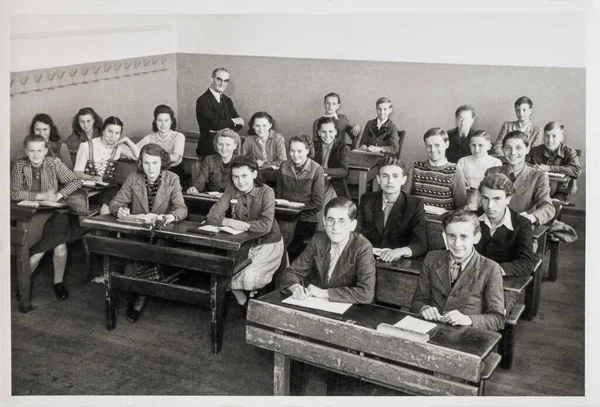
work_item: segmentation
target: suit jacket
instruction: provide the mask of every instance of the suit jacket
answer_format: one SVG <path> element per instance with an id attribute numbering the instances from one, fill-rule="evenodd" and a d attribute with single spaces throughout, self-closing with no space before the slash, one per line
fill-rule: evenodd
<path id="1" fill-rule="evenodd" d="M 383 154 L 397 156 L 399 156 L 400 151 L 398 131 L 397 127 L 390 118 L 377 130 L 377 118 L 368 121 L 364 127 L 362 135 L 355 140 L 354 149 L 359 147 L 362 145 L 383 147 Z"/>
<path id="2" fill-rule="evenodd" d="M 390 212 L 384 228 L 384 213 L 382 209 L 383 197 L 383 191 L 365 193 L 361 198 L 358 215 L 358 224 L 357 231 L 367 238 L 374 247 L 393 249 L 403 247 L 410 247 L 413 257 L 423 256 L 427 251 L 427 243 L 426 226 L 424 214 L 424 205 L 422 199 L 408 194 L 402 191 Z"/>
<path id="3" fill-rule="evenodd" d="M 424 305 L 435 306 L 441 314 L 453 310 L 457 310 L 471 318 L 473 327 L 483 329 L 497 331 L 503 328 L 504 322 L 504 297 L 501 271 L 499 265 L 495 262 L 486 258 L 475 251 L 470 261 L 460 275 L 452 288 L 449 273 L 449 252 L 445 250 L 436 250 L 428 253 L 424 260 L 423 269 L 420 274 L 418 284 L 412 300 L 411 310 L 419 314 Z"/>
<path id="4" fill-rule="evenodd" d="M 480 221 L 481 231 L 482 236 L 479 242 L 475 245 L 475 249 L 482 255 L 498 263 L 507 276 L 521 276 L 533 274 L 534 269 L 533 236 L 531 222 L 526 218 L 509 209 L 512 225 L 514 230 L 510 230 L 504 226 L 500 226 L 491 237 L 489 228 L 484 221 Z"/>
<path id="5" fill-rule="evenodd" d="M 346 178 L 348 174 L 349 158 L 350 148 L 345 144 L 336 139 L 335 138 L 332 145 L 327 164 L 327 169 L 323 168 L 329 177 L 332 185 L 336 192 L 337 196 L 345 197 L 351 200 L 351 195 L 346 183 Z M 323 166 L 322 159 L 323 145 L 320 140 L 315 143 L 315 152 L 314 161 Z"/>
<path id="6" fill-rule="evenodd" d="M 318 232 L 298 258 L 283 273 L 281 284 L 281 290 L 287 293 L 290 286 L 297 283 L 307 286 L 311 283 L 321 288 L 328 290 L 330 300 L 335 302 L 358 303 L 370 303 L 374 299 L 376 275 L 375 260 L 372 252 L 373 248 L 367 239 L 356 232 L 352 232 L 348 242 L 341 254 L 333 271 L 331 278 L 327 280 L 330 258 L 331 242 L 325 232 Z"/>
<path id="7" fill-rule="evenodd" d="M 205 93 L 196 99 L 196 116 L 199 128 L 200 135 L 196 151 L 199 156 L 206 156 L 215 153 L 213 143 L 214 136 L 216 131 L 228 128 L 238 131 L 244 126 L 235 124 L 231 119 L 240 117 L 234 107 L 231 99 L 225 95 L 221 93 L 221 103 L 218 103 L 211 91 L 208 88 Z"/>
<path id="8" fill-rule="evenodd" d="M 131 215 L 152 213 L 157 214 L 173 214 L 176 221 L 186 219 L 188 211 L 183 198 L 179 177 L 175 174 L 167 170 L 162 170 L 161 183 L 155 198 L 152 209 L 148 207 L 148 196 L 145 181 L 145 175 L 137 171 L 130 173 L 124 182 L 116 196 L 109 202 L 109 209 L 112 214 L 116 215 L 120 207 L 126 207 L 130 205 L 130 211 Z"/>
<path id="9" fill-rule="evenodd" d="M 536 217 L 540 225 L 545 224 L 552 220 L 555 214 L 555 209 L 550 196 L 550 188 L 548 175 L 544 172 L 535 169 L 526 164 L 524 168 L 513 184 L 516 191 L 513 195 L 508 207 L 518 213 L 525 212 L 532 214 Z M 507 164 L 502 166 L 489 168 L 484 175 L 495 174 L 502 174 L 509 177 L 511 171 Z"/>
<path id="10" fill-rule="evenodd" d="M 471 155 L 469 144 L 471 136 L 474 132 L 473 128 L 470 129 L 467 135 L 464 139 L 461 139 L 459 130 L 456 127 L 451 130 L 447 131 L 449 138 L 449 146 L 446 152 L 446 156 L 447 160 L 453 163 L 457 163 L 460 158 L 465 157 Z"/>

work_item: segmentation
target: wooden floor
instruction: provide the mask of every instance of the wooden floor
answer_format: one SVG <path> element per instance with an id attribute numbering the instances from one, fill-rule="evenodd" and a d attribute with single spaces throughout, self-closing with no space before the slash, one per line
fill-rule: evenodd
<path id="1" fill-rule="evenodd" d="M 272 395 L 272 353 L 245 344 L 245 323 L 234 303 L 230 303 L 222 352 L 218 355 L 209 354 L 209 309 L 160 300 L 151 300 L 137 324 L 131 324 L 121 314 L 116 330 L 109 332 L 104 327 L 104 286 L 86 283 L 82 248 L 76 243 L 70 253 L 72 261 L 67 273 L 66 283 L 71 295 L 67 301 L 57 301 L 52 292 L 51 262 L 44 261 L 42 269 L 34 275 L 33 310 L 26 314 L 19 313 L 14 295 L 12 302 L 12 395 Z M 576 243 L 561 245 L 560 278 L 554 283 L 544 281 L 539 315 L 532 321 L 521 321 L 517 327 L 517 338 L 513 368 L 509 371 L 498 369 L 487 384 L 486 396 L 584 396 L 584 348 L 585 224 L 582 218 L 564 216 L 564 220 L 575 228 L 580 237 Z M 393 391 L 337 375 L 331 375 L 329 395 L 397 395 Z"/>

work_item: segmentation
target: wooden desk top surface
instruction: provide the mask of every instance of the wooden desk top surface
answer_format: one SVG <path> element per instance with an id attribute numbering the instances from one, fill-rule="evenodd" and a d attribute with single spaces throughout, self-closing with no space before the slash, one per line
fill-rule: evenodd
<path id="1" fill-rule="evenodd" d="M 196 228 L 200 226 L 198 222 L 180 221 L 168 225 L 161 230 L 155 231 L 156 238 L 164 239 L 189 244 L 232 251 L 237 251 L 244 245 L 253 242 L 266 233 L 246 232 L 236 235 L 231 235 L 227 233 L 221 232 L 213 236 L 199 234 L 186 231 L 191 228 Z M 92 229 L 125 233 L 144 236 L 149 232 L 149 225 L 141 225 L 118 222 L 115 216 L 109 214 L 88 218 L 83 221 L 83 226 L 88 227 Z"/>
<path id="2" fill-rule="evenodd" d="M 219 199 L 219 198 L 202 193 L 200 194 L 184 194 L 184 198 L 186 205 L 191 213 L 207 214 L 210 209 Z M 293 221 L 298 219 L 304 208 L 296 208 L 279 205 L 276 205 L 275 212 L 275 218 L 279 221 Z"/>
<path id="3" fill-rule="evenodd" d="M 417 315 L 386 307 L 372 304 L 353 304 L 343 315 L 290 305 L 281 303 L 286 297 L 279 292 L 275 291 L 259 298 L 255 301 L 271 304 L 273 310 L 282 309 L 294 309 L 314 316 L 323 320 L 327 319 L 343 325 L 351 325 L 358 328 L 367 328 L 375 331 L 379 323 L 395 324 L 407 315 L 420 318 Z M 441 323 L 437 323 L 437 329 L 427 344 L 439 346 L 459 352 L 462 352 L 482 358 L 487 356 L 500 339 L 500 333 L 469 327 L 455 327 Z M 259 317 L 253 321 L 249 317 L 249 321 L 269 326 L 269 322 Z M 286 331 L 286 327 L 271 327 Z M 247 314 L 252 317 L 251 313 Z"/>
<path id="4" fill-rule="evenodd" d="M 380 160 L 385 157 L 384 155 L 369 153 L 362 153 L 351 151 L 349 154 L 349 168 L 368 171 L 375 167 Z"/>

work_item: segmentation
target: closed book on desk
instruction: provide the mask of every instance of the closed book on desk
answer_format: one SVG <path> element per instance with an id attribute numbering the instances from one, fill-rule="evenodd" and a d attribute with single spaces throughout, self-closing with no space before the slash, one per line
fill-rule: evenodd
<path id="1" fill-rule="evenodd" d="M 407 316 L 397 323 L 393 325 L 382 323 L 377 326 L 377 331 L 383 332 L 392 336 L 399 337 L 404 339 L 423 343 L 428 342 L 437 325 L 433 323 L 421 320 L 410 316 Z"/>

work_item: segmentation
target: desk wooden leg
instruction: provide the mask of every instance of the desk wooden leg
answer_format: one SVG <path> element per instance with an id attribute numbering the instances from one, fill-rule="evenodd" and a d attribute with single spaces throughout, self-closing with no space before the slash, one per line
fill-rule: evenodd
<path id="1" fill-rule="evenodd" d="M 278 352 L 274 352 L 274 396 L 290 396 L 290 358 L 283 354 Z"/>
<path id="2" fill-rule="evenodd" d="M 112 330 L 116 328 L 117 319 L 118 297 L 118 293 L 112 289 L 112 284 L 110 276 L 110 256 L 105 255 L 103 258 L 103 271 L 105 283 L 105 297 L 106 319 L 106 326 L 107 330 Z"/>
<path id="3" fill-rule="evenodd" d="M 536 286 L 538 284 L 537 279 L 537 274 L 541 274 L 541 270 L 537 270 L 539 271 L 534 274 L 532 281 L 526 288 L 524 301 L 525 309 L 523 316 L 525 320 L 532 321 L 534 314 L 534 305 Z"/>
<path id="4" fill-rule="evenodd" d="M 29 261 L 29 253 L 28 245 L 26 244 L 20 248 L 16 261 L 17 279 L 19 294 L 19 312 L 26 313 L 32 309 L 31 298 L 31 273 Z"/>
<path id="5" fill-rule="evenodd" d="M 552 237 L 549 240 L 550 255 L 548 273 L 548 280 L 553 282 L 557 280 L 558 271 L 559 251 L 559 245 L 560 241 L 556 238 Z"/>
<path id="6" fill-rule="evenodd" d="M 224 328 L 225 296 L 225 290 L 229 279 L 216 274 L 211 274 L 211 289 L 210 298 L 211 320 L 211 331 L 212 353 L 215 354 L 219 353 L 221 347 Z"/>
<path id="7" fill-rule="evenodd" d="M 360 204 L 360 200 L 363 194 L 367 193 L 367 183 L 368 173 L 365 171 L 361 171 L 359 172 L 358 197 L 358 201 Z"/>
<path id="8" fill-rule="evenodd" d="M 541 287 L 542 283 L 543 271 L 541 267 L 538 271 L 540 272 L 536 272 L 534 278 L 534 286 L 533 311 L 533 316 L 537 315 L 539 310 L 539 306 L 541 298 Z"/>

